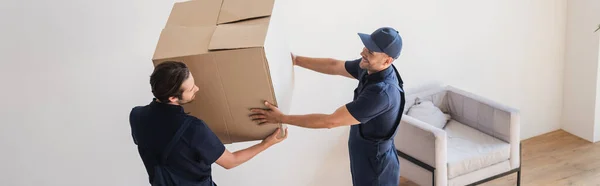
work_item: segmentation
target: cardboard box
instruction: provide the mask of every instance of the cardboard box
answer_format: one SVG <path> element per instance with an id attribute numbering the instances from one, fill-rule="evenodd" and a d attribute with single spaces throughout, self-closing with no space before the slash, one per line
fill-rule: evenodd
<path id="1" fill-rule="evenodd" d="M 267 125 L 259 126 L 249 118 L 251 108 L 265 108 L 263 101 L 268 101 L 276 105 L 286 114 L 290 111 L 294 77 L 293 66 L 289 49 L 284 36 L 284 23 L 277 15 L 277 3 L 273 0 L 194 0 L 175 4 L 165 27 L 162 31 L 153 58 L 154 65 L 170 60 L 182 61 L 188 65 L 200 90 L 194 102 L 184 105 L 184 109 L 191 114 L 205 121 L 224 144 L 257 140 L 262 140 L 282 125 Z"/>

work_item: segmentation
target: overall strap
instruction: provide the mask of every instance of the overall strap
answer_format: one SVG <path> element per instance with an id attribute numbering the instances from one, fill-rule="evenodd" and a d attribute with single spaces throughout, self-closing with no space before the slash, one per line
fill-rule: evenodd
<path id="1" fill-rule="evenodd" d="M 401 97 L 400 103 L 400 107 L 397 118 L 394 124 L 395 124 L 394 129 L 393 127 L 392 135 L 389 135 L 389 139 L 390 138 L 397 132 L 397 129 L 401 120 L 402 115 L 403 115 L 405 104 L 405 93 L 403 87 L 403 81 L 396 68 L 392 63 L 391 67 L 392 66 L 396 75 L 398 80 L 398 84 L 397 88 L 399 89 Z"/>
<path id="2" fill-rule="evenodd" d="M 183 125 L 180 126 L 180 127 L 164 150 L 161 157 L 162 163 L 165 163 L 168 157 L 172 150 L 175 145 L 183 135 L 183 134 L 188 127 L 189 129 L 189 126 L 192 120 L 188 118 L 186 118 Z"/>

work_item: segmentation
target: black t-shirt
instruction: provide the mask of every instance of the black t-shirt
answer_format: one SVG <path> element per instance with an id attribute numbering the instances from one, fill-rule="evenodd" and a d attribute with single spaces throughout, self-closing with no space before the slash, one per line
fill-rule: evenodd
<path id="1" fill-rule="evenodd" d="M 207 179 L 212 179 L 211 174 L 211 165 L 225 152 L 225 147 L 215 134 L 213 133 L 203 121 L 193 116 L 186 114 L 182 106 L 161 103 L 154 100 L 148 105 L 143 106 L 138 114 L 130 113 L 130 123 L 133 140 L 138 147 L 138 151 L 149 175 L 149 181 L 152 182 L 154 175 L 154 166 L 158 164 L 162 153 L 176 132 L 186 119 L 192 119 L 188 129 L 184 133 L 178 143 L 175 144 L 166 162 L 167 166 L 182 177 L 191 180 L 199 181 Z"/>

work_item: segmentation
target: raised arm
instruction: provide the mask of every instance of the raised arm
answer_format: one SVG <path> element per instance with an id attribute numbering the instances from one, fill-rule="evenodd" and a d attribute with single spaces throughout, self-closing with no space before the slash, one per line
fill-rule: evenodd
<path id="1" fill-rule="evenodd" d="M 297 56 L 292 54 L 292 58 L 294 62 L 294 64 L 307 69 L 315 71 L 321 73 L 331 75 L 337 75 L 344 76 L 350 78 L 354 78 L 345 68 L 345 61 L 329 58 L 314 58 L 302 56 Z"/>

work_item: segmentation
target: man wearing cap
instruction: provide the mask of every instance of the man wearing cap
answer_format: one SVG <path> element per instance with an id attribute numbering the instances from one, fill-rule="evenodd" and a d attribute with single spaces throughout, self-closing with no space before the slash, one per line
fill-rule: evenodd
<path id="1" fill-rule="evenodd" d="M 359 80 L 358 86 L 354 91 L 354 97 L 352 101 L 338 108 L 333 114 L 285 115 L 274 106 L 265 101 L 266 109 L 255 108 L 251 110 L 251 118 L 259 124 L 270 123 L 275 124 L 282 123 L 309 128 L 331 128 L 343 126 L 351 126 L 348 145 L 351 165 L 352 182 L 356 186 L 397 186 L 399 182 L 399 163 L 393 141 L 401 116 L 401 112 L 404 108 L 404 95 L 402 87 L 403 82 L 392 62 L 399 57 L 402 46 L 402 39 L 395 29 L 388 27 L 383 27 L 376 30 L 371 34 L 358 33 L 364 45 L 361 53 L 362 58 L 349 61 L 344 61 L 328 58 L 312 58 L 292 55 L 294 64 L 318 72 L 331 75 L 338 75 Z"/>

